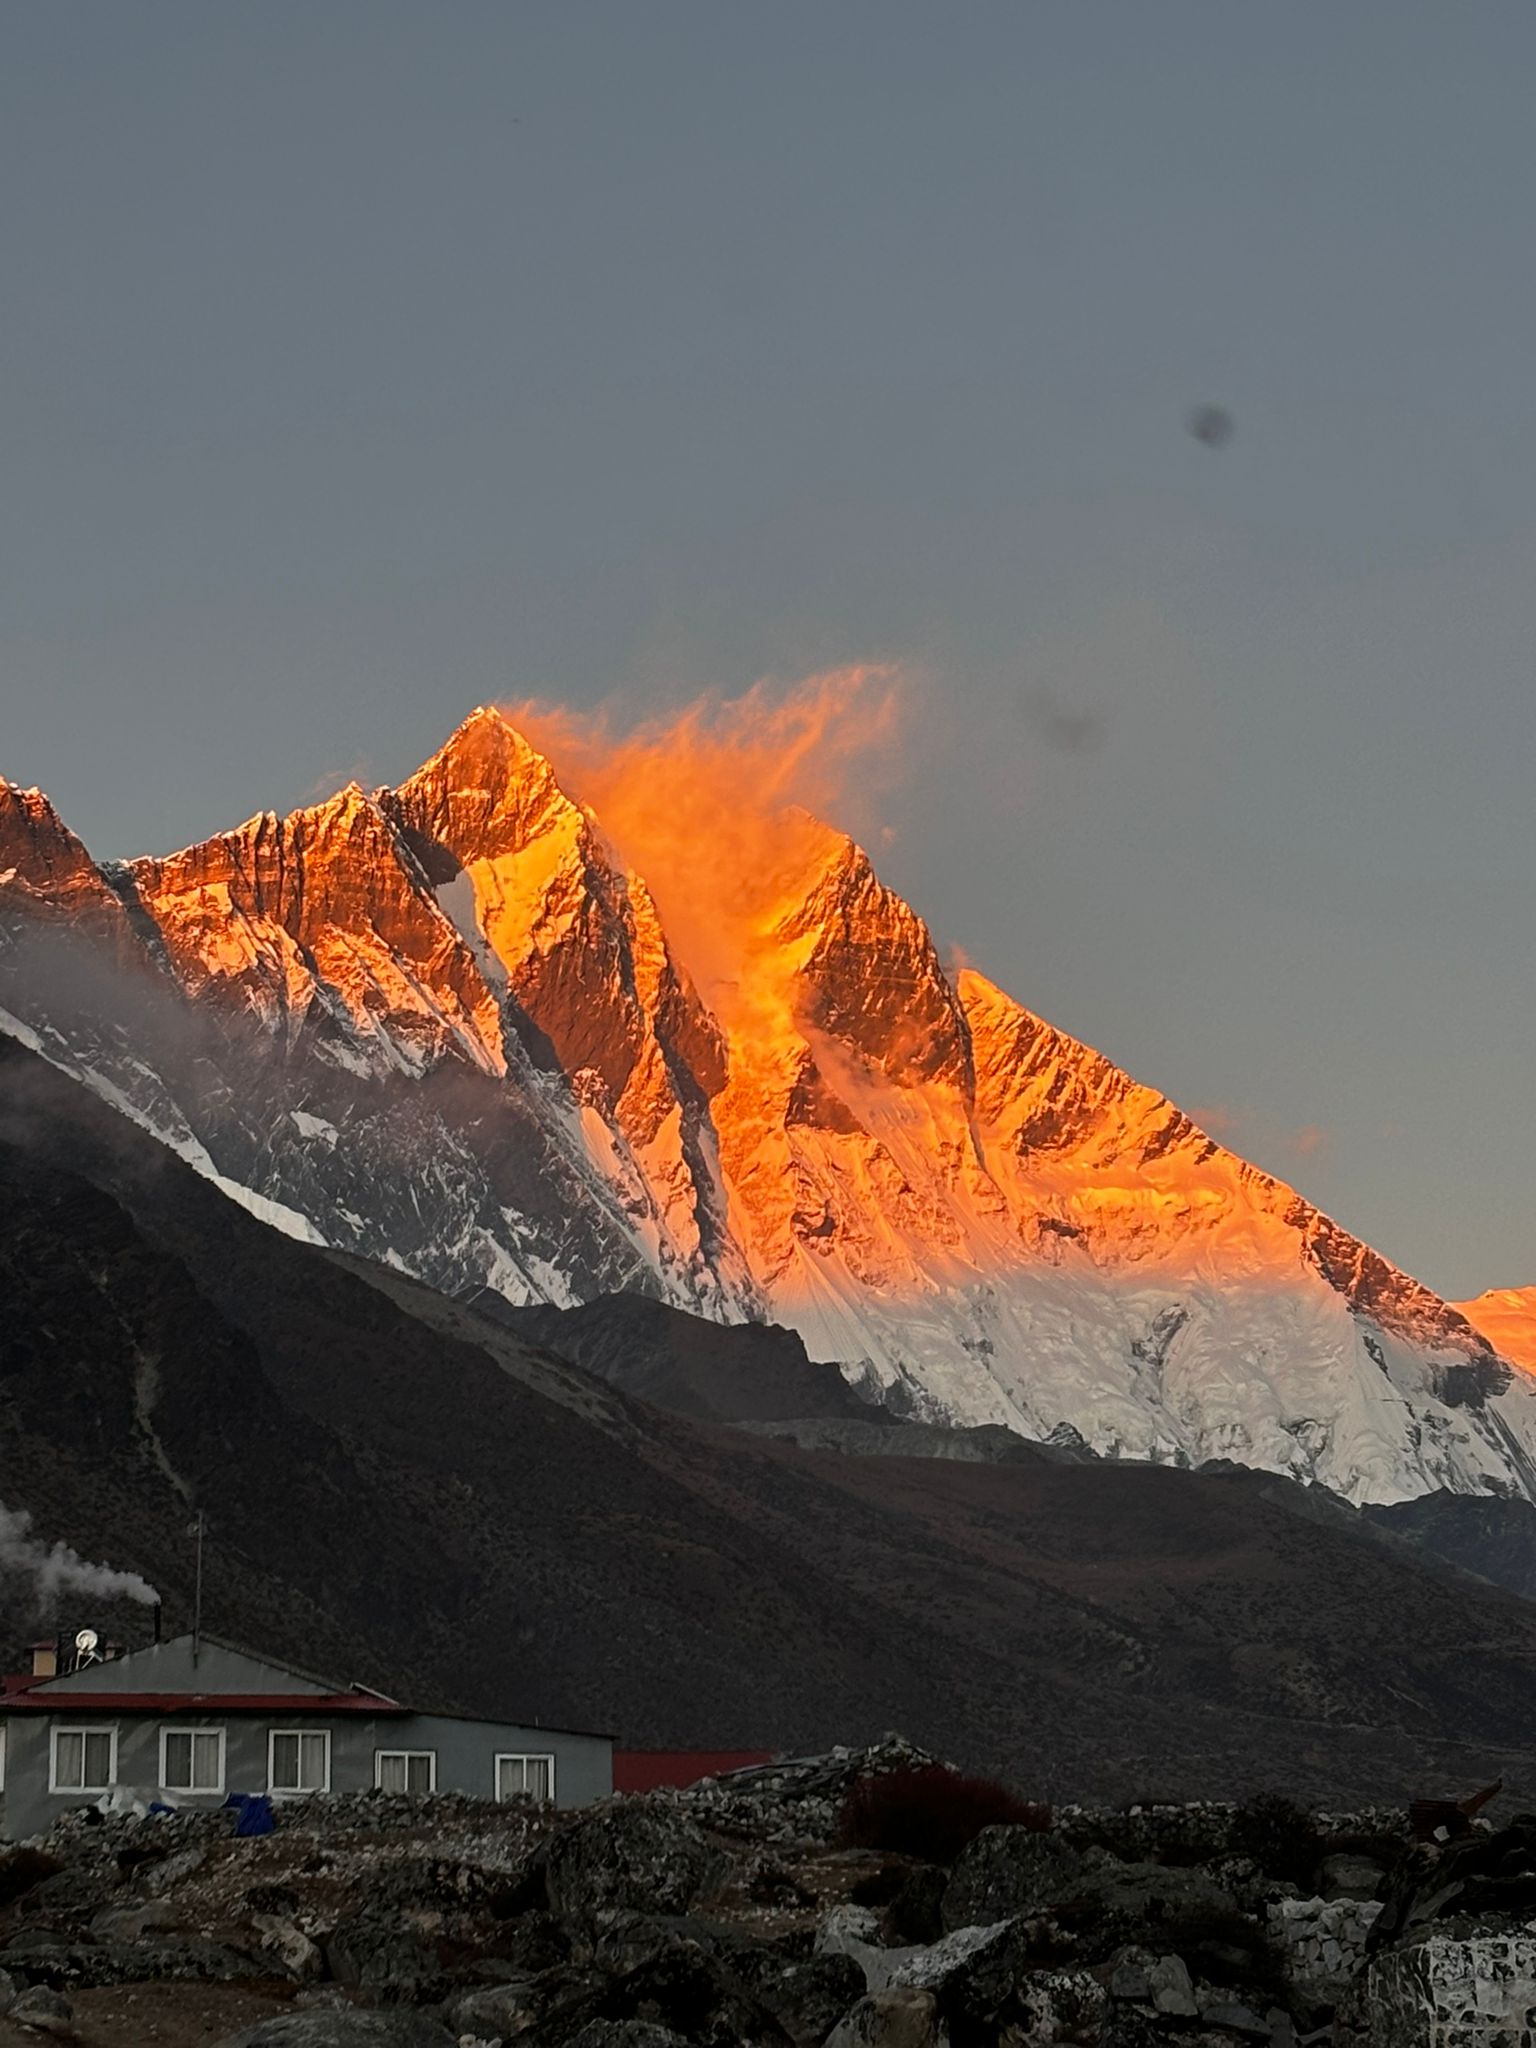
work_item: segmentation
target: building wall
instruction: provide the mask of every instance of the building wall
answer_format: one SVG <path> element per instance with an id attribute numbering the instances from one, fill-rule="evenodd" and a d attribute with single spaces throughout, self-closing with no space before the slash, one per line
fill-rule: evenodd
<path id="1" fill-rule="evenodd" d="M 62 1812 L 95 1802 L 98 1795 L 49 1791 L 51 1729 L 56 1726 L 117 1727 L 117 1784 L 147 1801 L 160 1795 L 160 1730 L 225 1727 L 225 1792 L 205 1795 L 165 1794 L 170 1804 L 203 1808 L 220 1806 L 229 1792 L 264 1792 L 269 1785 L 268 1738 L 271 1729 L 325 1728 L 331 1733 L 331 1791 L 356 1792 L 374 1786 L 376 1750 L 436 1750 L 438 1790 L 494 1798 L 494 1758 L 500 1753 L 555 1756 L 555 1801 L 566 1808 L 608 1796 L 612 1788 L 612 1744 L 604 1737 L 429 1715 L 403 1714 L 233 1714 L 173 1715 L 89 1714 L 83 1688 L 80 1708 L 72 1710 L 61 1698 L 58 1715 L 22 1711 L 5 1716 L 3 1835 L 17 1841 L 45 1831 Z"/>

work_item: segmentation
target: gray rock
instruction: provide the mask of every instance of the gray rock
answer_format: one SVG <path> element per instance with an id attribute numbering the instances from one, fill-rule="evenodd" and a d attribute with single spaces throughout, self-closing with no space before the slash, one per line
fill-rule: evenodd
<path id="1" fill-rule="evenodd" d="M 1117 1952 L 1111 1960 L 1108 1989 L 1111 1998 L 1127 2001 L 1151 2002 L 1151 1984 L 1150 1969 L 1155 1959 L 1145 1950 L 1132 1946 Z"/>
<path id="2" fill-rule="evenodd" d="M 1200 2017 L 1205 2024 L 1268 2042 L 1273 2039 L 1273 2025 L 1269 2016 L 1261 2017 L 1246 2005 L 1228 1998 L 1214 1998 L 1200 2005 Z"/>
<path id="3" fill-rule="evenodd" d="M 926 1947 L 885 1952 L 889 1960 L 886 1983 L 889 1987 L 940 1990 L 962 1973 L 969 1970 L 977 1958 L 1000 1946 L 1011 1928 L 1007 1921 L 988 1926 L 968 1926 L 957 1930 L 938 1943 Z"/>
<path id="4" fill-rule="evenodd" d="M 890 1957 L 914 1952 L 910 1950 L 884 1950 L 879 1943 L 880 1917 L 872 1908 L 851 1904 L 835 1907 L 825 1918 L 815 1936 L 815 1953 L 820 1956 L 848 1956 L 864 1971 L 866 1990 L 881 1989 L 889 1979 Z"/>
<path id="5" fill-rule="evenodd" d="M 45 1985 L 36 1985 L 22 1992 L 11 2005 L 8 2017 L 19 2024 L 39 2032 L 67 2039 L 73 2032 L 73 2007 L 67 1996 Z"/>
<path id="6" fill-rule="evenodd" d="M 941 2048 L 945 2037 L 939 2021 L 936 1996 L 929 1990 L 911 1988 L 887 1990 L 869 1995 L 860 2001 L 827 2036 L 824 2048 Z"/>
<path id="7" fill-rule="evenodd" d="M 443 2006 L 443 2019 L 455 2033 L 490 2037 L 522 2031 L 539 2008 L 540 1994 L 528 1980 L 482 1987 L 454 1994 Z"/>
<path id="8" fill-rule="evenodd" d="M 695 1822 L 677 1807 L 633 1798 L 585 1813 L 548 1840 L 540 1859 L 550 1910 L 560 1919 L 582 1921 L 603 1910 L 626 1910 L 654 1914 L 682 1914 L 722 1883 L 729 1867 L 727 1859 L 708 1842 Z"/>
<path id="9" fill-rule="evenodd" d="M 1387 1873 L 1382 1864 L 1373 1859 L 1348 1853 L 1339 1853 L 1326 1858 L 1321 1867 L 1322 1888 L 1326 1896 L 1371 1899 L 1380 1896 L 1386 1882 Z"/>
<path id="10" fill-rule="evenodd" d="M 634 2019 L 624 2020 L 599 2019 L 590 2022 L 572 2039 L 571 2048 L 688 2048 L 684 2037 L 664 2026 L 652 2022 Z"/>
<path id="11" fill-rule="evenodd" d="M 1193 2017 L 1199 2012 L 1189 1971 L 1182 1958 L 1176 1955 L 1158 1957 L 1148 1971 L 1151 2002 L 1158 2011 L 1177 2017 Z"/>
<path id="12" fill-rule="evenodd" d="M 161 1930 L 174 1927 L 179 1917 L 173 1905 L 168 1900 L 156 1899 L 136 1905 L 106 1908 L 94 1915 L 89 1924 L 91 1939 L 104 1942 L 137 1942 L 150 1930 Z"/>
<path id="13" fill-rule="evenodd" d="M 51 1946 L 35 1953 L 35 1966 L 69 1989 L 91 1988 L 146 1981 L 232 1981 L 252 1975 L 250 1957 L 220 1944 L 199 1939 L 171 1940 L 148 1938 L 138 1942 L 82 1942 L 65 1946 Z"/>
<path id="14" fill-rule="evenodd" d="M 1110 1999 L 1103 1985 L 1087 1970 L 1065 1968 L 1034 1971 L 1018 1985 L 1015 1995 L 1017 2017 L 1014 2030 L 1021 2043 L 1098 2040 Z"/>
<path id="15" fill-rule="evenodd" d="M 943 1896 L 941 1911 L 945 1929 L 994 1924 L 1003 1919 L 1040 1913 L 1073 1888 L 1083 1869 L 1081 1854 L 1060 1835 L 1016 1826 L 995 1826 L 983 1830 L 960 1856 Z"/>
<path id="16" fill-rule="evenodd" d="M 285 2014 L 265 2020 L 217 2043 L 215 2048 L 458 2048 L 454 2037 L 438 2022 L 422 2014 L 406 2012 L 377 2013 L 337 2010 Z"/>
<path id="17" fill-rule="evenodd" d="M 448 1983 L 436 1953 L 403 1926 L 398 1913 L 362 1913 L 335 1930 L 325 1943 L 323 1961 L 336 1981 L 358 1988 L 377 2002 L 426 2004 L 444 1995 Z"/>
<path id="18" fill-rule="evenodd" d="M 258 1937 L 262 1953 L 270 1957 L 290 1976 L 301 1982 L 307 1982 L 324 1975 L 325 1964 L 321 1949 L 300 1928 L 276 1915 L 257 1913 L 252 1916 L 251 1924 Z"/>
<path id="19" fill-rule="evenodd" d="M 867 1989 L 861 1963 L 847 1954 L 812 1955 L 788 1961 L 757 1948 L 730 1954 L 730 1963 L 765 2009 L 772 2014 L 794 2042 L 820 2048 L 830 2030 Z"/>
<path id="20" fill-rule="evenodd" d="M 157 1896 L 169 1891 L 200 1869 L 207 1860 L 207 1850 L 195 1845 L 191 1845 L 169 1855 L 162 1860 L 147 1867 L 143 1880 L 145 1889 Z"/>
<path id="21" fill-rule="evenodd" d="M 31 1954 L 68 1948 L 70 1944 L 67 1937 L 51 1929 L 43 1928 L 26 1928 L 7 1938 L 4 1942 L 4 1953 L 9 1957 L 21 1957 Z"/>
<path id="22" fill-rule="evenodd" d="M 8 2014 L 21 1988 L 17 1979 L 4 1969 L 0 1969 L 0 2015 Z"/>

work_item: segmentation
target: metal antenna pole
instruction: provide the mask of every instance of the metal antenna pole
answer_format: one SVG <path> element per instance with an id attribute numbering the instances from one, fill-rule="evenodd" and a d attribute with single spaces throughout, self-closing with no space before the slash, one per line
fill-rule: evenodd
<path id="1" fill-rule="evenodd" d="M 192 1641 L 192 1662 L 195 1669 L 199 1661 L 201 1629 L 205 1514 L 199 1510 L 195 1526 L 196 1551 L 194 1606 Z"/>

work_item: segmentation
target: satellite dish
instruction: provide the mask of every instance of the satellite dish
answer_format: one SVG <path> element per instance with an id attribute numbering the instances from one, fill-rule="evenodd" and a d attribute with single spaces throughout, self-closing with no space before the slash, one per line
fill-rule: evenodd
<path id="1" fill-rule="evenodd" d="M 99 1639 L 98 1632 L 92 1628 L 83 1628 L 77 1633 L 74 1646 L 82 1659 L 93 1658 L 98 1648 Z"/>

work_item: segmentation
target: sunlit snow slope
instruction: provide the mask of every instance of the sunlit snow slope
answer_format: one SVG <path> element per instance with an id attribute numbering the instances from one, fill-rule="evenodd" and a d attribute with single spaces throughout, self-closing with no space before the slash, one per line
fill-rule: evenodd
<path id="1" fill-rule="evenodd" d="M 1536 1287 L 1507 1289 L 1490 1289 L 1472 1300 L 1455 1304 L 1503 1358 L 1532 1373 L 1536 1373 Z"/>
<path id="2" fill-rule="evenodd" d="M 970 971 L 949 974 L 922 919 L 880 882 L 862 849 L 801 811 L 776 813 L 732 862 L 701 842 L 696 866 L 638 873 L 616 798 L 593 805 L 498 711 L 479 710 L 399 789 L 344 793 L 283 819 L 269 814 L 169 858 L 98 866 L 38 793 L 0 787 L 0 1003 L 51 1057 L 279 1219 L 460 1293 L 566 1303 L 628 1288 L 722 1320 L 777 1318 L 893 1404 L 924 1416 L 1078 1436 L 1107 1453 L 1190 1463 L 1219 1456 L 1320 1481 L 1357 1500 L 1395 1500 L 1432 1489 L 1536 1491 L 1536 1397 L 1490 1315 L 1467 1320 L 1278 1183 L 1224 1150 L 1173 1106 Z"/>

